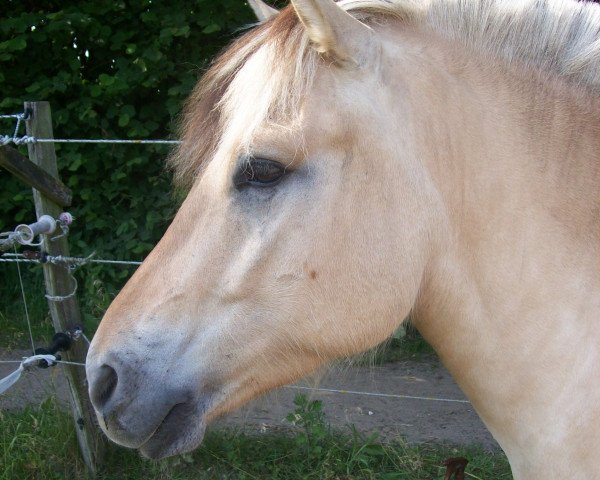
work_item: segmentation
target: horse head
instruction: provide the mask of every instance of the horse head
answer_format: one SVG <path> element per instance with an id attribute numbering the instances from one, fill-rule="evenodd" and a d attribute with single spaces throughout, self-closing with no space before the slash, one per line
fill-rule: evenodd
<path id="1" fill-rule="evenodd" d="M 215 63 L 188 101 L 183 128 L 183 144 L 172 160 L 178 179 L 192 187 L 166 234 L 109 307 L 92 343 L 87 362 L 91 397 L 103 429 L 110 438 L 125 446 L 137 448 L 150 457 L 161 457 L 195 448 L 201 440 L 206 422 L 266 391 L 304 376 L 328 360 L 369 349 L 389 336 L 413 307 L 434 241 L 434 193 L 424 185 L 427 176 L 414 151 L 409 120 L 397 112 L 410 107 L 405 99 L 394 97 L 395 83 L 388 76 L 392 60 L 383 37 L 330 0 L 298 1 L 235 42 Z"/>

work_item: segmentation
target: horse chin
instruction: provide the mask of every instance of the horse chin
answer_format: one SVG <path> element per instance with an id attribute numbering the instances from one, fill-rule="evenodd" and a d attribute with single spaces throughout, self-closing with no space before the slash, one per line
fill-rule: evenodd
<path id="1" fill-rule="evenodd" d="M 143 444 L 138 448 L 143 456 L 155 460 L 192 451 L 200 445 L 204 437 L 206 426 L 205 414 L 195 405 L 188 403 L 182 403 L 174 406 L 165 417 L 151 437 Z"/>

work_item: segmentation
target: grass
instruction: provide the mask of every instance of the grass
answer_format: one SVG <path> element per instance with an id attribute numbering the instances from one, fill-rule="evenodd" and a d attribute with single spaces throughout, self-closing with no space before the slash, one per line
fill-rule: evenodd
<path id="1" fill-rule="evenodd" d="M 296 410 L 287 417 L 295 427 L 294 435 L 287 433 L 252 435 L 229 431 L 213 431 L 208 433 L 202 446 L 193 453 L 157 462 L 143 459 L 136 452 L 109 445 L 104 465 L 97 478 L 101 480 L 140 480 L 150 478 L 160 480 L 245 479 L 333 479 L 432 480 L 443 479 L 445 470 L 441 465 L 444 458 L 460 456 L 469 458 L 466 479 L 512 480 L 507 461 L 503 454 L 486 452 L 477 448 L 458 449 L 447 446 L 410 446 L 401 441 L 390 444 L 380 444 L 375 436 L 366 438 L 351 428 L 341 432 L 333 430 L 327 425 L 319 401 L 310 401 L 299 395 L 296 399 Z M 30 408 L 18 413 L 0 413 L 0 480 L 86 478 L 84 467 L 78 455 L 72 420 L 50 399 L 37 409 Z"/>

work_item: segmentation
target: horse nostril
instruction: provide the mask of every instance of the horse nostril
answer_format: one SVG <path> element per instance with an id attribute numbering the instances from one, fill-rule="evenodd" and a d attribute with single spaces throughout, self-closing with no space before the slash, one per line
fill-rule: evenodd
<path id="1" fill-rule="evenodd" d="M 97 409 L 102 409 L 110 399 L 116 388 L 118 381 L 118 376 L 116 371 L 107 364 L 100 366 L 98 375 L 95 379 L 90 392 L 90 396 L 93 404 Z"/>

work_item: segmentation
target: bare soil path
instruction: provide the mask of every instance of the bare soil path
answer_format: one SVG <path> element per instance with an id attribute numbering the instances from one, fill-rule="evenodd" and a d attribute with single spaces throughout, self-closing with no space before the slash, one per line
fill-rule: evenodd
<path id="1" fill-rule="evenodd" d="M 458 446 L 477 445 L 489 449 L 499 448 L 478 417 L 469 403 L 459 403 L 383 397 L 352 394 L 302 391 L 288 388 L 282 388 L 253 402 L 243 409 L 217 421 L 213 428 L 225 427 L 242 429 L 249 432 L 262 432 L 289 428 L 289 423 L 285 419 L 286 415 L 294 410 L 293 399 L 297 393 L 306 393 L 309 398 L 322 400 L 327 420 L 335 427 L 343 429 L 352 424 L 362 433 L 378 432 L 382 440 L 390 440 L 401 436 L 413 443 L 450 443 Z M 448 373 L 434 357 L 419 361 L 405 361 L 370 367 L 331 367 L 317 379 L 313 378 L 298 382 L 298 386 L 327 388 L 340 390 L 465 400 L 464 396 Z M 29 372 L 10 390 L 0 397 L 0 411 L 9 411 L 22 408 L 26 405 L 37 405 L 50 395 L 56 395 L 60 403 L 66 403 L 67 389 L 60 366 L 44 370 L 38 368 Z M 29 352 L 13 350 L 12 352 L 0 352 L 0 360 L 19 359 Z M 17 368 L 17 364 L 0 364 L 0 379 Z"/>

